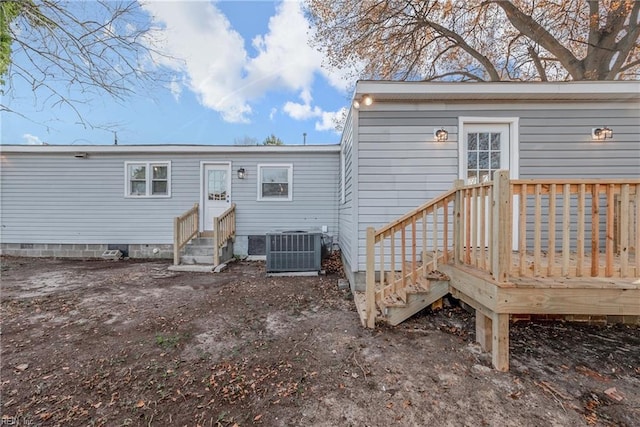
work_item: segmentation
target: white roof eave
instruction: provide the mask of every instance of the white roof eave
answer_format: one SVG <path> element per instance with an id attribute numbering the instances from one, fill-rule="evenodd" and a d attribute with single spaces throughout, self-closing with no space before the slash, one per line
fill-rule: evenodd
<path id="1" fill-rule="evenodd" d="M 614 101 L 635 100 L 640 100 L 640 81 L 588 81 L 566 82 L 475 82 L 471 83 L 441 82 L 403 82 L 381 81 L 358 81 L 354 97 L 368 94 L 378 101 L 448 101 L 520 101 L 524 100 L 557 101 L 606 100 Z"/>
<path id="2" fill-rule="evenodd" d="M 202 145 L 88 145 L 0 145 L 0 153 L 73 153 L 78 152 L 111 154 L 130 153 L 153 154 L 169 154 L 210 153 L 231 154 L 254 153 L 272 154 L 281 153 L 331 153 L 340 151 L 340 145 L 336 145 L 274 146 L 226 146 Z"/>

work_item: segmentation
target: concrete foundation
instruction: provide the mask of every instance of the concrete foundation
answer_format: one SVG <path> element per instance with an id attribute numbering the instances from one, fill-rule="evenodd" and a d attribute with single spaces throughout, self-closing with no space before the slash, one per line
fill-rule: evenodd
<path id="1" fill-rule="evenodd" d="M 70 258 L 78 258 L 82 259 L 91 258 L 100 258 L 103 253 L 110 248 L 108 244 L 74 244 L 30 243 L 0 243 L 0 254 L 4 255 L 30 257 L 47 257 Z M 173 255 L 173 244 L 130 244 L 123 246 L 127 246 L 129 258 L 160 259 L 172 259 Z"/>

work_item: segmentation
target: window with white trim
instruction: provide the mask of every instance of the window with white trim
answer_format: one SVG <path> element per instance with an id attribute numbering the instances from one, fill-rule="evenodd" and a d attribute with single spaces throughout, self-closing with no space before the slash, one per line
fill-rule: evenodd
<path id="1" fill-rule="evenodd" d="M 170 197 L 170 192 L 171 162 L 125 162 L 125 197 Z"/>
<path id="2" fill-rule="evenodd" d="M 290 164 L 258 164 L 258 201 L 292 201 L 292 186 L 293 166 Z"/>

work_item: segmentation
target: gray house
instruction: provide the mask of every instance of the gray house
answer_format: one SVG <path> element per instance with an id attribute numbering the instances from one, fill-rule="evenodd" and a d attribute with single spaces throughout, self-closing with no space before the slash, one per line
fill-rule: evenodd
<path id="1" fill-rule="evenodd" d="M 361 81 L 357 85 L 339 146 L 31 146 L 1 145 L 1 253 L 43 256 L 99 256 L 106 248 L 125 247 L 133 257 L 170 257 L 174 240 L 174 219 L 198 204 L 197 232 L 209 232 L 213 219 L 235 204 L 235 254 L 264 255 L 264 233 L 280 230 L 319 230 L 340 246 L 351 285 L 360 288 L 366 267 L 366 228 L 380 227 L 451 188 L 456 178 L 471 182 L 486 182 L 496 169 L 508 169 L 511 178 L 632 178 L 640 176 L 640 82 L 480 83 L 381 82 Z"/>
<path id="2" fill-rule="evenodd" d="M 107 248 L 125 249 L 131 257 L 171 257 L 174 238 L 174 219 L 197 204 L 197 230 L 205 233 L 212 230 L 213 219 L 231 206 L 235 207 L 236 224 L 234 250 L 235 254 L 264 256 L 264 237 L 267 232 L 283 230 L 316 230 L 337 239 L 337 192 L 339 169 L 339 149 L 338 145 L 312 146 L 30 146 L 6 145 L 1 147 L 1 253 L 40 256 L 100 256 Z"/>
<path id="3" fill-rule="evenodd" d="M 491 180 L 494 170 L 507 169 L 511 179 L 568 178 L 640 178 L 640 81 L 532 83 L 512 82 L 463 84 L 457 83 L 360 81 L 357 85 L 352 106 L 341 139 L 341 176 L 339 192 L 339 239 L 346 270 L 356 288 L 362 289 L 366 267 L 366 227 L 381 227 L 452 188 L 456 179 L 462 179 L 467 183 L 480 183 Z"/>

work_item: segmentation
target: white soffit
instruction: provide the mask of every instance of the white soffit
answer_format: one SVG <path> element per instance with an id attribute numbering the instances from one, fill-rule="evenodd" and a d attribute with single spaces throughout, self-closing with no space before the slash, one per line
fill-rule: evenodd
<path id="1" fill-rule="evenodd" d="M 440 102 L 447 101 L 523 101 L 527 100 L 544 101 L 587 101 L 591 100 L 624 101 L 640 101 L 640 81 L 591 81 L 569 82 L 472 82 L 467 83 L 443 82 L 402 82 L 380 81 L 358 81 L 354 97 L 370 94 L 377 102 L 410 101 Z"/>

